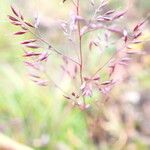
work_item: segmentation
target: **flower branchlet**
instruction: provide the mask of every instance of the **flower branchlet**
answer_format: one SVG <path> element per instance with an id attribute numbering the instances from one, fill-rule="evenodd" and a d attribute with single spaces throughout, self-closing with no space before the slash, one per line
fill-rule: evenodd
<path id="1" fill-rule="evenodd" d="M 118 66 L 122 66 L 125 69 L 132 60 L 132 55 L 141 53 L 132 47 L 132 45 L 144 42 L 139 39 L 142 35 L 142 28 L 146 20 L 141 21 L 141 22 L 134 26 L 132 30 L 130 31 L 120 28 L 114 28 L 113 25 L 114 23 L 125 15 L 127 11 L 107 10 L 105 13 L 103 10 L 108 4 L 108 0 L 103 0 L 99 5 L 95 11 L 90 19 L 88 19 L 80 14 L 80 0 L 70 0 L 76 8 L 76 13 L 73 14 L 70 22 L 64 20 L 61 24 L 62 29 L 66 37 L 70 40 L 73 33 L 77 38 L 78 47 L 77 54 L 79 54 L 77 59 L 66 55 L 62 52 L 56 49 L 52 44 L 48 42 L 35 32 L 36 28 L 35 24 L 28 22 L 25 18 L 15 7 L 11 7 L 13 15 L 8 16 L 10 23 L 17 27 L 20 27 L 18 32 L 14 33 L 15 37 L 16 36 L 27 34 L 32 34 L 34 39 L 27 39 L 19 43 L 25 48 L 23 56 L 25 59 L 25 65 L 33 71 L 30 75 L 33 81 L 39 85 L 46 86 L 52 81 L 57 88 L 62 91 L 64 97 L 73 105 L 78 107 L 83 110 L 88 108 L 89 106 L 88 102 L 86 102 L 86 97 L 92 97 L 95 90 L 99 91 L 103 96 L 108 95 L 114 86 L 120 82 L 120 81 L 113 76 L 118 68 Z M 96 31 L 102 31 L 100 30 L 106 31 L 104 35 L 105 46 L 100 47 L 101 43 L 101 36 L 98 35 L 96 40 L 91 38 L 88 44 L 89 45 L 90 55 L 92 55 L 92 49 L 95 48 L 100 49 L 104 49 L 100 52 L 105 52 L 110 43 L 115 45 L 118 42 L 110 42 L 110 34 L 114 34 L 119 37 L 118 41 L 123 44 L 118 50 L 117 46 L 111 57 L 102 64 L 94 67 L 93 72 L 90 76 L 86 66 L 87 61 L 85 61 L 87 52 L 83 47 L 83 39 L 85 35 L 90 35 Z M 64 72 L 68 75 L 68 77 L 75 81 L 78 88 L 70 93 L 66 92 L 50 78 L 48 78 L 43 68 L 43 64 L 47 62 L 51 53 L 53 53 L 60 56 L 60 58 L 65 63 L 60 66 Z M 105 81 L 101 80 L 100 72 L 105 68 L 107 68 L 108 79 Z M 71 70 L 73 70 L 73 73 L 67 68 L 68 64 L 73 64 Z M 96 4 L 94 1 L 95 0 L 91 0 L 90 3 L 94 8 Z M 41 47 L 44 43 L 47 47 L 47 49 Z M 63 0 L 63 3 L 67 2 L 67 0 Z M 77 79 L 80 78 L 80 81 Z"/>

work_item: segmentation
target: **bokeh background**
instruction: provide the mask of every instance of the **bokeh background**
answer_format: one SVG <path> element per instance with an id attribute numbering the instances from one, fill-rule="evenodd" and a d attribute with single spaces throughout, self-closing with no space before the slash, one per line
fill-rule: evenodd
<path id="1" fill-rule="evenodd" d="M 89 134 L 85 124 L 83 114 L 78 110 L 65 107 L 65 100 L 57 90 L 52 87 L 40 87 L 32 83 L 24 66 L 22 55 L 23 53 L 22 48 L 19 44 L 21 37 L 14 37 L 13 34 L 16 30 L 8 21 L 7 14 L 10 14 L 10 5 L 12 4 L 17 6 L 29 20 L 33 20 L 36 15 L 40 15 L 40 29 L 45 38 L 49 39 L 60 48 L 69 49 L 66 41 L 65 45 L 63 39 L 58 23 L 60 19 L 64 19 L 68 17 L 70 12 L 70 3 L 62 4 L 60 0 L 0 0 L 0 133 L 8 136 L 15 141 L 22 143 L 36 149 L 43 150 L 94 150 L 98 149 L 107 150 L 112 150 L 111 146 L 113 142 L 109 140 L 102 134 L 103 132 L 96 131 L 101 137 L 101 147 L 97 148 L 93 143 L 89 141 L 88 134 Z M 141 49 L 147 53 L 145 56 L 135 58 L 135 63 L 131 65 L 129 71 L 132 76 L 127 83 L 120 86 L 119 89 L 114 90 L 112 97 L 112 101 L 107 106 L 99 109 L 104 109 L 105 114 L 109 119 L 109 123 L 105 125 L 107 126 L 106 132 L 120 138 L 115 147 L 119 149 L 123 145 L 125 150 L 150 150 L 150 48 L 149 39 L 150 41 L 149 21 L 144 28 L 143 40 L 145 40 L 144 44 L 138 44 L 136 48 Z M 141 20 L 150 14 L 150 0 L 110 0 L 111 7 L 120 9 L 130 7 L 126 17 L 124 19 L 125 25 L 130 26 L 136 24 L 138 20 Z M 88 16 L 90 16 L 89 11 L 90 13 L 89 7 L 86 7 L 88 0 L 82 0 L 84 13 Z M 48 71 L 57 73 L 54 67 L 51 67 Z M 130 137 L 130 139 L 126 140 L 126 131 Z M 58 61 L 57 59 L 52 61 Z M 9 145 L 10 143 L 5 142 Z"/>

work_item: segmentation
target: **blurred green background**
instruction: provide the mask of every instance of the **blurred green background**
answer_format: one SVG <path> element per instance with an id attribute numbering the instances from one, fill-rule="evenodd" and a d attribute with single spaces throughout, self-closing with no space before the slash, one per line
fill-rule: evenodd
<path id="1" fill-rule="evenodd" d="M 59 18 L 66 18 L 69 11 L 70 3 L 63 5 L 60 0 L 0 0 L 0 132 L 11 137 L 13 139 L 19 142 L 40 150 L 96 150 L 95 146 L 89 141 L 83 114 L 78 110 L 65 107 L 65 101 L 61 95 L 56 89 L 43 87 L 39 87 L 30 81 L 26 68 L 24 67 L 22 55 L 23 53 L 22 48 L 19 44 L 21 37 L 15 38 L 13 34 L 16 30 L 8 21 L 7 14 L 10 14 L 10 5 L 12 4 L 17 6 L 24 14 L 28 18 L 32 18 L 39 13 L 42 24 L 42 32 L 47 38 L 51 38 L 54 43 L 59 42 L 61 48 L 63 43 L 58 33 L 59 29 L 54 30 L 55 22 L 59 20 Z M 112 7 L 122 8 L 127 6 L 130 4 L 134 4 L 129 11 L 127 20 L 131 23 L 135 24 L 137 20 L 146 16 L 150 11 L 150 0 L 123 0 L 125 1 L 118 0 L 111 0 Z M 150 57 L 146 56 L 143 63 L 140 67 L 140 74 L 135 74 L 138 72 L 132 72 L 140 87 L 141 88 L 136 87 L 137 90 L 144 91 L 150 88 L 150 79 L 149 75 Z M 147 145 L 137 140 L 133 142 L 136 146 L 135 150 L 148 150 Z M 149 22 L 145 29 L 144 39 L 149 39 Z M 145 45 L 139 45 L 150 53 L 148 41 Z M 83 0 L 84 7 L 89 0 Z M 88 15 L 89 10 L 85 7 L 85 11 Z M 52 67 L 51 71 L 55 71 Z M 108 149 L 106 147 L 101 150 Z"/>

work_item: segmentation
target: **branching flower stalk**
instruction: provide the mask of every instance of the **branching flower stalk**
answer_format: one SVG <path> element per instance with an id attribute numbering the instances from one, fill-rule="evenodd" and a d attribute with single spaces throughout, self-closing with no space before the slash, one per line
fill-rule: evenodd
<path id="1" fill-rule="evenodd" d="M 76 42 L 78 46 L 79 60 L 63 53 L 63 50 L 59 50 L 54 47 L 51 43 L 47 41 L 40 35 L 36 33 L 36 26 L 32 23 L 25 20 L 24 17 L 16 8 L 12 7 L 11 8 L 13 15 L 9 15 L 8 17 L 11 23 L 16 26 L 22 28 L 14 35 L 23 35 L 29 33 L 35 38 L 22 41 L 21 43 L 26 49 L 24 53 L 25 63 L 31 71 L 30 75 L 33 81 L 39 85 L 43 86 L 47 86 L 50 82 L 61 91 L 66 100 L 74 106 L 76 106 L 82 110 L 88 109 L 90 105 L 86 99 L 86 98 L 90 98 L 94 104 L 93 92 L 97 91 L 106 99 L 109 95 L 111 91 L 114 86 L 121 82 L 121 80 L 115 77 L 116 72 L 120 66 L 126 71 L 128 65 L 132 60 L 132 56 L 136 54 L 141 54 L 139 50 L 134 49 L 132 45 L 134 45 L 144 42 L 139 39 L 142 35 L 142 28 L 146 20 L 144 20 L 134 26 L 133 29 L 128 30 L 120 27 L 114 28 L 112 24 L 116 24 L 116 20 L 120 19 L 125 15 L 127 11 L 108 10 L 104 8 L 108 6 L 108 0 L 102 0 L 96 8 L 96 2 L 93 0 L 90 1 L 90 7 L 93 7 L 95 9 L 91 18 L 86 17 L 81 15 L 81 4 L 82 4 L 80 0 L 70 0 L 74 7 L 75 7 L 76 11 L 72 16 L 69 21 L 65 21 L 61 23 L 62 30 L 69 41 L 73 42 L 72 38 L 74 34 L 78 40 Z M 71 79 L 78 89 L 74 89 L 76 90 L 70 88 L 71 93 L 66 91 L 62 88 L 47 74 L 47 70 L 45 70 L 44 66 L 47 62 L 48 58 L 51 53 L 53 53 L 60 56 L 60 58 L 63 62 L 60 67 L 69 79 Z M 90 68 L 87 68 L 88 63 L 92 63 L 94 60 L 85 61 L 86 56 L 90 50 L 90 55 L 92 55 L 93 47 L 102 52 L 106 52 L 110 44 L 115 47 L 115 51 L 113 53 L 106 62 L 92 68 L 93 72 L 90 74 Z M 89 50 L 86 52 L 83 45 L 83 36 L 90 34 L 95 34 L 95 31 L 104 31 L 104 34 L 98 35 L 96 39 L 89 37 L 90 41 L 88 43 Z M 102 81 L 100 74 L 104 67 L 106 71 L 108 76 L 108 80 Z M 115 35 L 118 39 L 114 42 L 111 42 L 111 35 Z M 119 48 L 115 45 L 119 44 L 122 43 L 122 44 Z M 63 3 L 69 2 L 69 0 L 63 0 Z M 42 48 L 43 43 L 47 48 Z M 103 46 L 102 42 L 102 38 L 105 43 Z M 100 61 L 96 58 L 98 63 Z M 79 76 L 80 82 L 78 79 Z"/>
<path id="2" fill-rule="evenodd" d="M 79 47 L 80 61 L 80 74 L 81 86 L 83 83 L 83 59 L 82 44 L 82 40 L 81 31 L 80 22 L 78 19 L 77 24 L 78 28 L 77 26 L 78 30 L 79 42 Z M 76 8 L 77 14 L 77 16 L 80 16 L 80 11 L 79 13 L 80 9 L 79 11 L 80 7 L 80 2 L 81 1 L 77 0 Z M 86 107 L 86 104 L 84 95 L 81 97 L 83 98 L 84 108 Z"/>

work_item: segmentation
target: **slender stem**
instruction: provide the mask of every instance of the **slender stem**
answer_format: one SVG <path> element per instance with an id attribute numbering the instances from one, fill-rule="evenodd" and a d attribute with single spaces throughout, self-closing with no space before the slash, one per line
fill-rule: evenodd
<path id="1" fill-rule="evenodd" d="M 82 50 L 81 46 L 82 48 L 81 44 L 81 40 L 82 40 L 80 35 L 80 40 L 79 45 L 80 43 L 79 47 L 80 45 L 80 73 L 81 85 L 83 82 L 83 60 L 82 54 Z"/>
<path id="2" fill-rule="evenodd" d="M 77 23 L 78 29 L 79 44 L 79 50 L 80 64 L 80 76 L 81 84 L 83 84 L 83 56 L 82 47 L 82 43 L 81 28 L 79 20 Z M 79 0 L 77 0 L 77 7 L 76 5 L 77 16 L 81 15 L 80 14 L 79 11 L 80 8 L 80 4 Z M 82 96 L 84 105 L 85 108 L 86 105 L 85 98 L 86 97 Z"/>
<path id="3" fill-rule="evenodd" d="M 82 47 L 82 37 L 80 33 L 81 33 L 81 30 L 80 23 L 78 20 L 77 25 L 78 25 L 78 29 L 79 43 L 79 50 L 80 64 L 80 75 L 81 85 L 83 82 L 83 60 Z M 77 16 L 79 16 L 79 7 L 80 5 L 79 0 L 77 0 L 77 5 L 76 10 L 77 8 L 76 12 L 77 10 Z"/>

